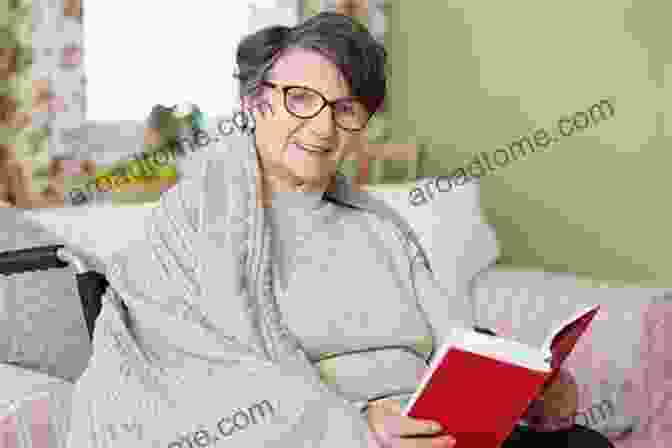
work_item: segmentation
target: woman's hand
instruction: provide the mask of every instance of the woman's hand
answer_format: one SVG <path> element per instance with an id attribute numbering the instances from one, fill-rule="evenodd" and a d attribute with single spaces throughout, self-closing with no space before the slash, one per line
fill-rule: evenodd
<path id="1" fill-rule="evenodd" d="M 436 436 L 441 430 L 440 426 L 434 427 L 435 422 L 402 416 L 403 409 L 396 400 L 388 399 L 373 401 L 369 406 L 368 415 L 368 423 L 378 442 L 379 448 L 447 448 L 455 446 L 455 439 L 448 435 Z"/>
<path id="2" fill-rule="evenodd" d="M 543 390 L 539 400 L 544 402 L 545 415 L 553 417 L 564 417 L 572 415 L 576 413 L 578 406 L 578 386 L 572 374 L 566 368 L 560 368 L 558 374 L 552 383 L 548 384 Z"/>
<path id="3" fill-rule="evenodd" d="M 541 394 L 530 406 L 523 417 L 536 431 L 555 431 L 573 426 L 575 416 L 578 408 L 578 386 L 572 374 L 564 368 L 561 368 L 559 373 L 552 383 L 548 384 L 544 389 Z"/>

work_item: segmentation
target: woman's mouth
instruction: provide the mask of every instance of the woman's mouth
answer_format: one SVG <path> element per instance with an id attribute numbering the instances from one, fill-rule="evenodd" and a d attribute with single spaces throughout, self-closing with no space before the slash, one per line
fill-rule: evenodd
<path id="1" fill-rule="evenodd" d="M 294 143 L 298 148 L 299 149 L 306 152 L 319 155 L 322 154 L 327 154 L 331 152 L 331 150 L 321 147 L 313 146 L 309 145 L 305 145 L 298 143 Z"/>

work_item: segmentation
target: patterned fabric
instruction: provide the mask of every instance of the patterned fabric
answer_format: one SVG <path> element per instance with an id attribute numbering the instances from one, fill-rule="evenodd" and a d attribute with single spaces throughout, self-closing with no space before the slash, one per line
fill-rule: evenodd
<path id="1" fill-rule="evenodd" d="M 0 445 L 4 448 L 65 448 L 65 444 L 69 427 L 70 408 L 72 393 L 72 384 L 66 383 L 53 383 L 35 389 L 28 395 L 10 403 L 0 405 Z"/>
<path id="2" fill-rule="evenodd" d="M 85 368 L 90 354 L 90 346 L 81 308 L 73 269 L 50 269 L 45 271 L 18 274 L 7 277 L 0 275 L 0 363 L 8 363 L 68 380 L 75 380 Z M 0 252 L 63 243 L 63 239 L 32 220 L 23 213 L 18 213 L 13 209 L 0 209 Z M 0 399 L 4 398 L 0 392 Z"/>
<path id="3" fill-rule="evenodd" d="M 647 430 L 650 438 L 647 446 L 658 448 L 672 446 L 672 350 L 670 350 L 670 341 L 672 341 L 672 296 L 666 295 L 660 297 L 656 297 L 645 314 L 645 340 L 641 353 L 641 361 L 644 367 L 644 382 L 650 398 Z"/>
<path id="4" fill-rule="evenodd" d="M 478 305 L 479 324 L 496 330 L 500 334 L 539 347 L 547 333 L 562 315 L 566 316 L 578 309 L 596 303 L 602 304 L 602 308 L 564 365 L 571 371 L 579 387 L 578 410 L 573 423 L 598 431 L 609 438 L 619 448 L 631 448 L 670 445 L 670 428 L 664 424 L 670 420 L 672 390 L 669 372 L 670 351 L 664 349 L 672 336 L 669 329 L 671 301 L 664 288 L 645 288 L 629 284 L 612 285 L 573 275 L 497 268 L 481 275 L 475 280 L 474 297 Z"/>
<path id="5" fill-rule="evenodd" d="M 83 122 L 86 108 L 85 81 L 82 64 L 83 54 L 83 36 L 81 0 L 52 1 L 48 0 L 17 0 L 3 3 L 8 13 L 0 9 L 0 40 L 5 48 L 0 50 L 0 127 L 1 131 L 0 144 L 9 145 L 18 160 L 31 160 L 37 191 L 46 186 L 46 172 L 49 159 L 64 151 L 60 142 L 61 135 L 65 130 L 77 127 Z"/>

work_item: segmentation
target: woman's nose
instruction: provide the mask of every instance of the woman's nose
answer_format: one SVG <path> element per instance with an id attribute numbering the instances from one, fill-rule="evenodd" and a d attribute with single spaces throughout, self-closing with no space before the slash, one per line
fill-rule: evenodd
<path id="1" fill-rule="evenodd" d="M 323 137 L 329 137 L 335 134 L 336 130 L 336 124 L 333 115 L 332 110 L 329 106 L 325 106 L 320 112 L 317 116 L 313 117 L 310 124 L 315 133 Z"/>

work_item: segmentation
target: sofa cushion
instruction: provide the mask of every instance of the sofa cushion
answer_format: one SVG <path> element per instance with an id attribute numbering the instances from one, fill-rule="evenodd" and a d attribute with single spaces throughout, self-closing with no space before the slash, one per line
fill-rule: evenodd
<path id="1" fill-rule="evenodd" d="M 426 251 L 436 279 L 447 296 L 464 296 L 469 294 L 470 283 L 475 276 L 495 263 L 500 253 L 494 230 L 486 221 L 480 205 L 480 186 L 477 182 L 455 187 L 449 192 L 435 192 L 434 199 L 421 205 L 413 205 L 410 200 L 411 192 L 416 188 L 425 188 L 435 182 L 431 179 L 421 179 L 416 182 L 398 185 L 378 185 L 365 187 L 374 195 L 384 200 L 396 209 L 406 219 L 417 234 Z"/>
<path id="2" fill-rule="evenodd" d="M 671 361 L 660 348 L 671 334 L 662 335 L 662 310 L 666 308 L 660 304 L 652 308 L 667 290 L 660 288 L 644 288 L 633 285 L 618 287 L 569 274 L 496 268 L 480 274 L 474 281 L 474 296 L 479 326 L 490 328 L 500 334 L 534 346 L 540 346 L 550 330 L 581 308 L 597 303 L 603 305 L 592 324 L 580 340 L 565 365 L 574 376 L 579 387 L 579 409 L 574 419 L 575 423 L 591 427 L 614 440 L 626 438 L 629 444 L 619 444 L 619 448 L 629 446 L 630 441 L 651 439 L 650 424 L 654 422 L 663 423 L 662 417 L 672 412 L 672 391 L 668 391 L 668 405 L 660 404 L 659 416 L 651 416 L 652 391 L 670 389 L 669 368 L 667 379 L 663 379 L 661 364 Z M 659 354 L 649 348 L 653 344 L 658 348 Z M 646 366 L 657 366 L 654 370 Z"/>

